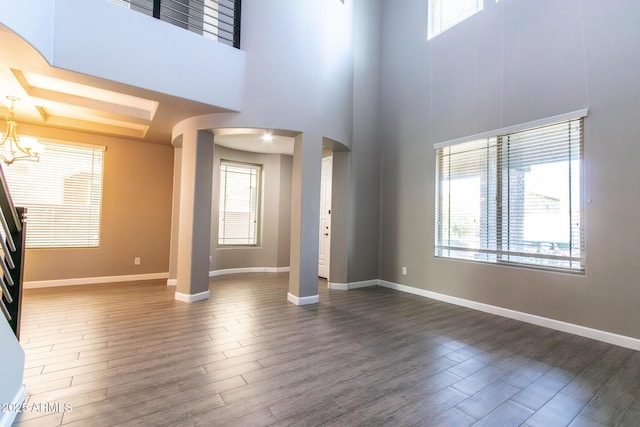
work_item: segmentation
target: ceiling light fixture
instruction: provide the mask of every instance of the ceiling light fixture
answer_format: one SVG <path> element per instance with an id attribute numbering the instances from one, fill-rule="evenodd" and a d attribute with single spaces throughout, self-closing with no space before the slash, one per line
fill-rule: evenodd
<path id="1" fill-rule="evenodd" d="M 24 137 L 18 138 L 16 132 L 17 124 L 15 120 L 14 105 L 19 98 L 7 95 L 7 99 L 11 101 L 11 105 L 9 110 L 9 114 L 6 118 L 7 126 L 6 131 L 0 143 L 0 157 L 7 165 L 11 165 L 15 160 L 24 160 L 39 161 L 39 156 L 44 150 L 44 146 L 38 142 L 35 138 L 29 137 Z"/>
<path id="2" fill-rule="evenodd" d="M 272 142 L 273 140 L 273 135 L 270 133 L 266 133 L 262 135 L 262 140 L 265 142 Z"/>

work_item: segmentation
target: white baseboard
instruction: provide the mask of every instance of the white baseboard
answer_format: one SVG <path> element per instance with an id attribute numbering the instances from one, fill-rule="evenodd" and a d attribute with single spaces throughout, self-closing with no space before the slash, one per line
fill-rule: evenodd
<path id="1" fill-rule="evenodd" d="M 377 286 L 380 282 L 376 279 L 371 280 L 361 281 L 356 282 L 352 282 L 344 284 L 342 283 L 338 283 L 328 282 L 328 288 L 334 290 L 347 290 L 361 288 L 366 287 Z"/>
<path id="2" fill-rule="evenodd" d="M 526 313 L 488 304 L 451 296 L 395 283 L 382 280 L 377 280 L 380 286 L 401 291 L 437 300 L 461 306 L 488 313 L 517 320 L 536 325 L 592 339 L 635 350 L 640 351 L 640 339 L 635 338 L 586 327 L 566 322 Z"/>
<path id="3" fill-rule="evenodd" d="M 18 414 L 18 411 L 12 412 L 8 412 L 0 411 L 0 427 L 11 427 L 14 421 Z M 26 386 L 22 385 L 11 403 L 11 407 L 19 407 L 25 401 L 26 393 Z"/>
<path id="4" fill-rule="evenodd" d="M 177 286 L 177 279 L 167 279 L 167 286 L 169 287 L 173 286 Z"/>
<path id="5" fill-rule="evenodd" d="M 209 273 L 209 277 L 214 277 L 222 275 L 242 273 L 254 273 L 263 272 L 272 273 L 289 272 L 291 267 L 257 267 L 237 268 L 225 269 L 210 271 Z"/>
<path id="6" fill-rule="evenodd" d="M 209 299 L 210 295 L 210 291 L 208 290 L 203 292 L 195 294 L 186 294 L 178 292 L 175 292 L 175 299 L 179 301 L 188 303 L 192 303 L 203 300 Z"/>
<path id="7" fill-rule="evenodd" d="M 306 297 L 298 297 L 290 293 L 288 293 L 287 297 L 288 301 L 296 305 L 306 305 L 315 304 L 319 302 L 319 295 L 310 296 Z"/>
<path id="8" fill-rule="evenodd" d="M 113 283 L 119 282 L 138 281 L 161 279 L 166 279 L 169 275 L 168 271 L 165 273 L 154 273 L 130 275 L 108 276 L 97 277 L 77 278 L 51 280 L 37 281 L 25 281 L 23 286 L 26 288 L 42 288 L 66 286 L 71 286 L 92 284 Z"/>

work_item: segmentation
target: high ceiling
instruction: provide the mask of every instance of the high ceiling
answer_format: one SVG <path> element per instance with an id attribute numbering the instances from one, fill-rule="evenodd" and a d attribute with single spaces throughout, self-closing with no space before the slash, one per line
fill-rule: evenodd
<path id="1" fill-rule="evenodd" d="M 0 114 L 5 117 L 11 102 L 5 97 L 13 96 L 21 99 L 14 106 L 20 134 L 20 125 L 25 124 L 73 130 L 157 143 L 170 144 L 172 127 L 181 120 L 190 117 L 227 111 L 216 107 L 77 73 L 51 67 L 35 49 L 15 33 L 0 24 Z M 216 135 L 216 144 L 247 151 L 274 152 L 292 154 L 294 141 L 289 137 L 275 136 L 269 144 L 260 138 L 264 131 L 255 129 L 248 132 L 233 132 Z M 0 132 L 4 132 L 4 122 L 0 127 Z"/>

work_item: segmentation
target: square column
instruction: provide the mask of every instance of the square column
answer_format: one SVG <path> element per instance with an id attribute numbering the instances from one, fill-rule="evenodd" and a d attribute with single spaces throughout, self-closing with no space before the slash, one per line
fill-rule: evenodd
<path id="1" fill-rule="evenodd" d="M 319 239 L 318 226 L 319 222 L 322 143 L 322 138 L 318 137 L 316 142 L 311 136 L 305 134 L 303 144 L 303 134 L 295 136 L 292 181 L 290 268 L 288 300 L 297 305 L 315 304 L 319 302 L 318 287 L 318 269 Z"/>
<path id="2" fill-rule="evenodd" d="M 176 156 L 176 161 L 180 160 L 180 166 L 174 169 L 179 176 L 174 179 L 174 184 L 179 186 L 179 194 L 173 193 L 179 201 L 174 207 L 172 228 L 178 232 L 172 234 L 172 251 L 175 270 L 176 300 L 190 303 L 209 298 L 209 266 L 213 169 L 213 134 L 206 131 L 194 131 L 185 133 L 175 141 L 181 141 L 180 156 Z"/>

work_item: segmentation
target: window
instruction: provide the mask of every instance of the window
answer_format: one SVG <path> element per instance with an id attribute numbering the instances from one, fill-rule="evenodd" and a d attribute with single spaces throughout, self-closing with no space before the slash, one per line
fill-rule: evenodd
<path id="1" fill-rule="evenodd" d="M 436 221 L 435 256 L 441 257 L 534 266 L 580 272 L 584 272 L 584 241 L 582 219 L 582 175 L 583 117 L 525 130 L 512 132 L 467 142 L 437 145 Z"/>
<path id="2" fill-rule="evenodd" d="M 259 211 L 261 166 L 255 165 L 222 161 L 220 172 L 220 193 L 218 245 L 258 245 L 258 221 Z"/>
<path id="3" fill-rule="evenodd" d="M 130 0 L 108 0 L 111 2 L 117 4 L 126 8 L 130 8 Z"/>
<path id="4" fill-rule="evenodd" d="M 26 248 L 96 247 L 100 245 L 100 233 L 104 147 L 77 145 L 67 145 L 43 142 L 45 149 L 38 162 L 20 161 L 3 168 L 15 206 L 27 207 Z"/>
<path id="5" fill-rule="evenodd" d="M 429 0 L 428 38 L 429 40 L 457 24 L 472 16 L 483 9 L 483 0 Z"/>

